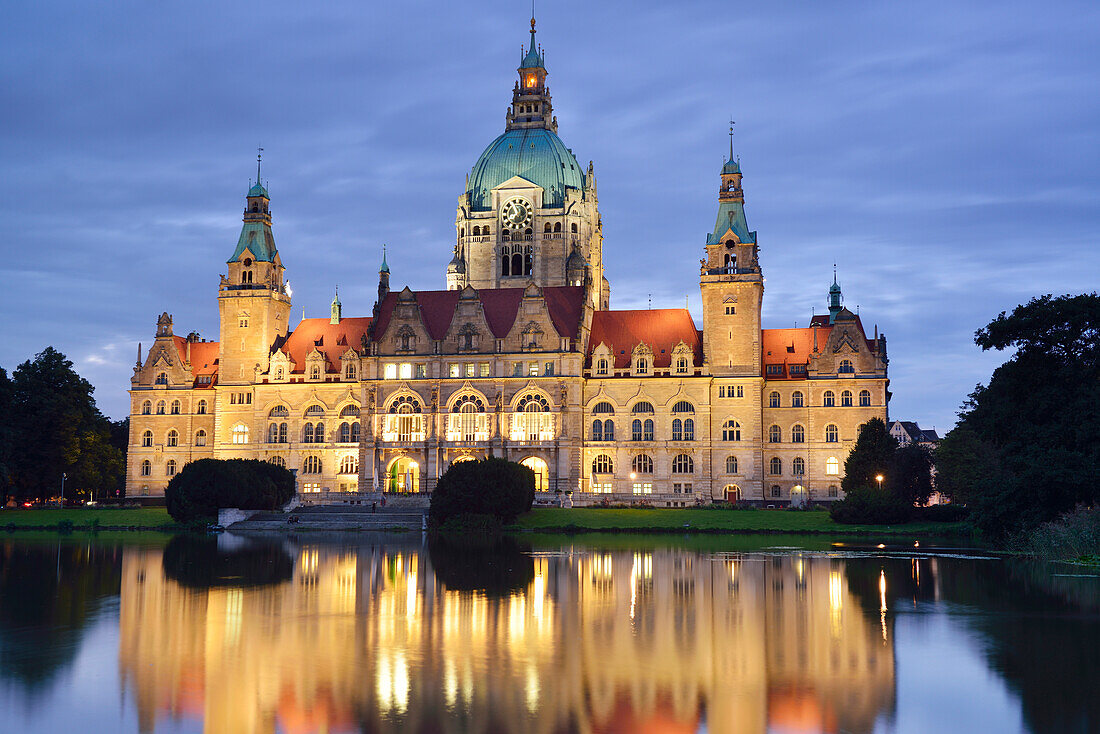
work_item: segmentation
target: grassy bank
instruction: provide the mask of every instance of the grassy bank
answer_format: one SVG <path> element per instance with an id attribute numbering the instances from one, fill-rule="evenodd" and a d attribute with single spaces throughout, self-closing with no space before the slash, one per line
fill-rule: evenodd
<path id="1" fill-rule="evenodd" d="M 93 530 L 172 530 L 177 526 L 164 508 L 88 508 L 68 509 L 54 508 L 36 508 L 32 509 L 5 509 L 0 512 L 0 529 L 11 530 Z"/>
<path id="2" fill-rule="evenodd" d="M 964 523 L 918 522 L 889 526 L 867 525 L 845 525 L 834 522 L 826 511 L 759 510 L 755 511 L 704 509 L 651 509 L 537 508 L 522 516 L 507 529 L 546 532 L 605 532 L 766 533 L 856 535 L 874 534 L 919 535 L 956 535 L 969 533 L 969 526 Z"/>

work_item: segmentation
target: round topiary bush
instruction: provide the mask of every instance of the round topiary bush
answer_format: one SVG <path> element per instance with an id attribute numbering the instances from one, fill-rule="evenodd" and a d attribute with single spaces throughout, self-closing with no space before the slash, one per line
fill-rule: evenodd
<path id="1" fill-rule="evenodd" d="M 179 522 L 211 521 L 217 518 L 218 510 L 224 508 L 236 508 L 252 510 L 276 510 L 286 504 L 295 494 L 294 476 L 288 470 L 265 461 L 240 459 L 201 459 L 188 463 L 168 484 L 166 490 L 166 503 L 169 514 Z"/>
<path id="2" fill-rule="evenodd" d="M 526 466 L 499 458 L 490 457 L 479 461 L 467 461 L 453 464 L 439 480 L 431 497 L 429 516 L 432 525 L 438 527 L 449 519 L 467 515 L 489 515 L 497 517 L 503 522 L 510 522 L 523 513 L 529 511 L 534 500 L 535 478 L 533 471 Z"/>

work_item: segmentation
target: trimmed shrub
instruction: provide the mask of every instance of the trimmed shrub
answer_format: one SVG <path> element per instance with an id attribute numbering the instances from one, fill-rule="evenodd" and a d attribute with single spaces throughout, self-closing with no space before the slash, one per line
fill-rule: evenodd
<path id="1" fill-rule="evenodd" d="M 219 508 L 237 508 L 251 510 L 276 510 L 286 504 L 295 494 L 294 478 L 289 470 L 264 461 L 240 459 L 201 459 L 187 464 L 168 483 L 165 494 L 168 512 L 176 520 L 182 522 L 211 521 L 216 519 Z"/>
<path id="2" fill-rule="evenodd" d="M 833 504 L 830 509 L 830 516 L 834 521 L 844 524 L 901 524 L 910 521 L 913 508 L 889 492 L 875 488 L 859 488 L 849 491 L 844 499 Z"/>
<path id="3" fill-rule="evenodd" d="M 495 457 L 490 457 L 482 460 L 461 462 L 452 465 L 439 480 L 431 497 L 429 517 L 434 526 L 440 526 L 450 518 L 462 515 L 492 515 L 504 522 L 509 522 L 530 509 L 534 499 L 535 477 L 532 470 L 520 464 Z"/>

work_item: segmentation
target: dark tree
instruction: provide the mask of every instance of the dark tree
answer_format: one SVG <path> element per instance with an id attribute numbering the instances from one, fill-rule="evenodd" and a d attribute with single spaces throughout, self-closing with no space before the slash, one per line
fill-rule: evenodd
<path id="1" fill-rule="evenodd" d="M 1016 348 L 1015 355 L 995 370 L 987 386 L 978 386 L 964 405 L 959 424 L 944 440 L 948 450 L 937 454 L 938 481 L 969 502 L 975 523 L 994 540 L 1031 528 L 1083 504 L 1095 504 L 1100 498 L 1097 468 L 1100 463 L 1100 413 L 1094 409 L 1100 399 L 1100 297 L 1095 293 L 1076 296 L 1042 296 L 999 316 L 976 333 L 975 342 L 985 350 Z"/>
<path id="2" fill-rule="evenodd" d="M 97 408 L 92 395 L 94 388 L 74 371 L 72 362 L 52 347 L 47 347 L 31 361 L 24 362 L 13 373 L 11 406 L 12 428 L 19 439 L 19 451 L 13 455 L 13 493 L 21 497 L 49 497 L 59 493 L 62 474 L 68 473 L 73 483 L 67 483 L 67 490 L 99 491 L 106 488 L 113 489 L 123 469 L 122 453 L 110 445 L 108 422 Z"/>
<path id="3" fill-rule="evenodd" d="M 534 498 L 535 479 L 533 471 L 526 466 L 499 458 L 491 457 L 478 461 L 469 461 L 453 464 L 440 479 L 431 497 L 430 518 L 433 524 L 438 525 L 453 517 L 464 515 L 486 515 L 496 517 L 503 521 L 510 521 L 530 509 Z"/>
<path id="4" fill-rule="evenodd" d="M 878 418 L 873 418 L 860 427 L 856 443 L 845 462 L 845 475 L 841 483 L 846 494 L 858 488 L 878 488 L 877 475 L 884 475 L 884 481 L 889 480 L 897 443 L 896 439 L 890 435 L 884 422 Z"/>
<path id="5" fill-rule="evenodd" d="M 14 439 L 12 403 L 13 397 L 13 385 L 4 369 L 0 367 L 0 416 L 7 416 L 6 420 L 0 420 L 0 507 L 6 504 L 9 493 L 11 489 L 14 471 L 13 461 Z"/>
<path id="6" fill-rule="evenodd" d="M 285 505 L 295 494 L 294 477 L 288 470 L 265 461 L 247 459 L 201 459 L 184 465 L 183 469 L 170 480 L 166 488 L 166 503 L 169 514 L 179 522 L 211 521 L 217 518 L 219 508 L 233 508 L 256 510 L 276 510 Z"/>
<path id="7" fill-rule="evenodd" d="M 895 496 L 909 505 L 917 504 L 922 505 L 927 502 L 934 489 L 932 476 L 933 462 L 930 451 L 922 446 L 913 443 L 896 449 L 888 475 L 889 479 L 887 488 Z"/>

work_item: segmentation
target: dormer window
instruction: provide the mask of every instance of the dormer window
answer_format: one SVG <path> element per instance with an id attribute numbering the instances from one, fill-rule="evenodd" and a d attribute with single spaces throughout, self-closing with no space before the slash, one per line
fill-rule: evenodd
<path id="1" fill-rule="evenodd" d="M 604 376 L 608 375 L 609 371 L 609 361 L 606 359 L 599 359 L 597 362 L 596 374 L 600 376 Z"/>
<path id="2" fill-rule="evenodd" d="M 310 374 L 310 378 L 313 380 L 319 380 L 321 377 L 321 371 L 319 366 L 315 365 L 311 367 Z"/>
<path id="3" fill-rule="evenodd" d="M 679 374 L 683 374 L 688 372 L 688 360 L 682 357 L 676 360 L 676 372 Z"/>
<path id="4" fill-rule="evenodd" d="M 638 374 L 647 374 L 649 370 L 649 363 L 647 358 L 639 357 L 636 362 L 635 372 Z"/>

